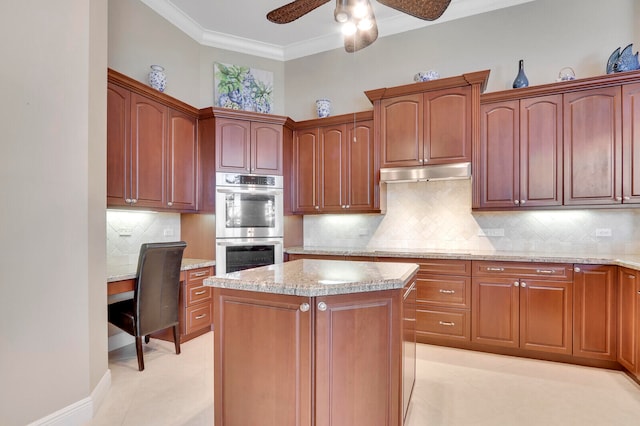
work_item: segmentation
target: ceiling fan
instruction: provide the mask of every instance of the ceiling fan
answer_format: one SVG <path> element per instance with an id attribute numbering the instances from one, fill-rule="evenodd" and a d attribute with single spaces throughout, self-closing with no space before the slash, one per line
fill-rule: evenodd
<path id="1" fill-rule="evenodd" d="M 345 50 L 350 53 L 357 51 L 372 44 L 378 38 L 378 31 L 372 7 L 369 0 L 336 0 L 336 7 L 334 11 L 334 19 L 338 22 L 343 24 L 342 31 L 344 35 Z M 451 0 L 377 0 L 382 4 L 420 19 L 432 21 L 439 18 L 447 8 Z M 299 18 L 332 0 L 295 0 L 266 14 L 269 21 L 280 24 L 289 23 Z"/>

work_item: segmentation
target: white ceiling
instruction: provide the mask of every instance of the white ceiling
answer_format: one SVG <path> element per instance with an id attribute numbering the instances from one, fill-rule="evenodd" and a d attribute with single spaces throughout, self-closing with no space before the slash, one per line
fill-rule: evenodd
<path id="1" fill-rule="evenodd" d="M 343 43 L 339 25 L 333 20 L 333 11 L 336 3 L 332 0 L 293 22 L 281 25 L 270 22 L 265 18 L 268 12 L 292 1 L 293 0 L 140 0 L 202 45 L 226 49 L 262 57 L 284 61 L 342 47 Z M 535 0 L 452 0 L 450 5 L 441 18 L 434 22 L 423 21 L 392 9 L 372 0 L 379 31 L 379 38 L 390 35 L 493 10 L 529 2 Z"/>

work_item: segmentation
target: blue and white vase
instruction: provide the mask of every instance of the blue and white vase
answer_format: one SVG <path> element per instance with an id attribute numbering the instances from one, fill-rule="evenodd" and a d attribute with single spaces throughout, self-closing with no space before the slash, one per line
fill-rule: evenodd
<path id="1" fill-rule="evenodd" d="M 164 72 L 164 67 L 157 65 L 151 65 L 151 70 L 148 75 L 148 81 L 150 86 L 155 89 L 161 92 L 164 92 L 166 85 L 166 76 Z"/>
<path id="2" fill-rule="evenodd" d="M 317 114 L 319 118 L 324 118 L 329 116 L 331 111 L 331 101 L 328 99 L 318 99 L 317 101 L 316 99 L 316 104 Z"/>
<path id="3" fill-rule="evenodd" d="M 529 82 L 527 77 L 524 71 L 524 62 L 523 60 L 519 60 L 519 70 L 517 75 L 513 83 L 513 88 L 520 88 L 527 87 L 529 86 Z"/>

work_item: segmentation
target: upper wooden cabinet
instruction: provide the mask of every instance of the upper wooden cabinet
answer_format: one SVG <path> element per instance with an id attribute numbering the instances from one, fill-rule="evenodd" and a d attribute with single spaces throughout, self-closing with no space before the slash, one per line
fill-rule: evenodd
<path id="1" fill-rule="evenodd" d="M 107 207 L 138 207 L 164 210 L 193 211 L 197 209 L 197 178 L 198 164 L 197 121 L 198 111 L 184 104 L 113 71 L 109 70 L 107 118 Z"/>
<path id="2" fill-rule="evenodd" d="M 480 155 L 474 166 L 475 186 L 478 196 L 477 205 L 481 208 L 502 208 L 552 206 L 562 205 L 562 95 L 550 95 L 519 100 L 509 100 L 481 105 L 481 120 Z"/>
<path id="3" fill-rule="evenodd" d="M 374 119 L 376 127 L 376 134 L 379 138 L 381 167 L 398 167 L 465 162 L 471 161 L 473 140 L 477 137 L 477 119 L 475 113 L 479 107 L 480 92 L 484 89 L 490 71 L 481 71 L 460 76 L 388 88 L 367 91 L 366 95 L 374 104 Z"/>
<path id="4" fill-rule="evenodd" d="M 377 193 L 374 140 L 373 135 L 373 123 L 369 112 L 354 115 L 347 115 L 297 123 L 293 143 L 293 213 L 320 213 L 379 212 L 379 197 Z"/>
<path id="5" fill-rule="evenodd" d="M 521 207 L 580 206 L 615 206 L 640 203 L 640 155 L 640 72 L 635 71 L 486 94 L 481 97 L 481 133 L 473 160 L 474 185 L 473 190 L 473 209 L 503 209 Z"/>
<path id="6" fill-rule="evenodd" d="M 283 175 L 283 125 L 286 121 L 286 117 L 231 110 L 220 108 L 213 108 L 215 118 L 216 164 L 216 170 L 222 172 L 228 172 L 277 175 Z"/>

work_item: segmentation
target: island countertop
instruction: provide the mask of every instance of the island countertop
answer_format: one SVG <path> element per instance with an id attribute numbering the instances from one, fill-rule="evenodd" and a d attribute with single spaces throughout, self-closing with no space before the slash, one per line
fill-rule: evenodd
<path id="1" fill-rule="evenodd" d="M 418 270 L 418 265 L 413 263 L 369 262 L 300 259 L 299 260 L 230 273 L 223 276 L 210 277 L 204 280 L 204 284 L 213 287 L 270 293 L 313 297 L 320 296 L 368 292 L 403 288 L 406 284 Z"/>

